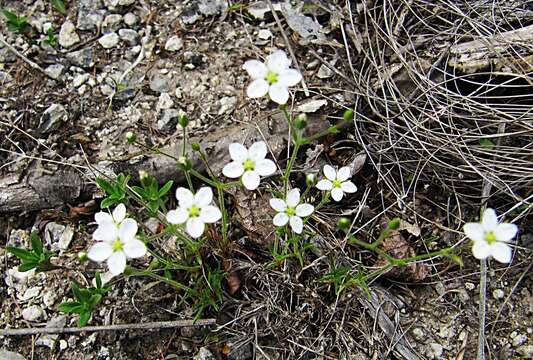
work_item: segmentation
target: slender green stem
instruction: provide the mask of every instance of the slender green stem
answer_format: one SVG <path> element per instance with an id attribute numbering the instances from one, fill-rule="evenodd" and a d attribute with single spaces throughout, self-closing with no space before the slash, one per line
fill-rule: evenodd
<path id="1" fill-rule="evenodd" d="M 285 198 L 287 195 L 288 187 L 289 183 L 289 179 L 291 170 L 297 155 L 300 145 L 299 141 L 296 141 L 294 148 L 286 168 L 283 177 L 283 186 Z"/>
<path id="2" fill-rule="evenodd" d="M 187 128 L 185 127 L 183 127 L 183 141 L 182 152 L 182 156 L 185 157 L 186 155 L 187 134 Z"/>
<path id="3" fill-rule="evenodd" d="M 135 268 L 130 268 L 130 276 L 146 276 L 166 283 L 176 288 L 182 290 L 188 291 L 192 290 L 188 287 L 178 282 L 164 277 L 154 273 L 151 271 L 147 270 L 143 270 Z"/>

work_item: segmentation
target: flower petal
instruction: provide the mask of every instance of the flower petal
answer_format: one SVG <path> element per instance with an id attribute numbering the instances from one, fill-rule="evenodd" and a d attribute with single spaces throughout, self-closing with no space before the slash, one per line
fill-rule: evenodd
<path id="1" fill-rule="evenodd" d="M 97 224 L 106 223 L 104 222 L 113 223 L 114 221 L 114 220 L 112 216 L 109 213 L 101 211 L 95 214 L 95 220 Z"/>
<path id="2" fill-rule="evenodd" d="M 136 221 L 134 219 L 128 218 L 127 218 L 120 224 L 119 231 L 119 238 L 124 242 L 132 240 L 135 236 L 138 230 L 138 226 Z"/>
<path id="3" fill-rule="evenodd" d="M 472 248 L 472 252 L 474 256 L 478 259 L 485 259 L 491 255 L 491 248 L 486 241 L 475 241 L 474 244 Z"/>
<path id="4" fill-rule="evenodd" d="M 242 181 L 245 188 L 249 190 L 256 190 L 260 183 L 260 178 L 259 174 L 255 171 L 247 171 L 243 174 L 242 179 Z"/>
<path id="5" fill-rule="evenodd" d="M 290 66 L 291 61 L 283 50 L 277 50 L 271 54 L 267 56 L 266 61 L 266 65 L 269 70 L 279 74 L 280 73 L 285 70 Z"/>
<path id="6" fill-rule="evenodd" d="M 208 223 L 214 223 L 221 219 L 222 218 L 222 214 L 219 208 L 215 206 L 211 205 L 207 206 L 206 206 L 201 209 L 200 217 L 203 222 Z"/>
<path id="7" fill-rule="evenodd" d="M 101 262 L 107 259 L 113 252 L 112 248 L 110 244 L 106 242 L 98 242 L 91 247 L 88 252 L 87 255 L 90 260 L 97 262 Z"/>
<path id="8" fill-rule="evenodd" d="M 332 166 L 328 165 L 324 165 L 323 170 L 324 175 L 328 180 L 332 181 L 336 180 L 337 176 L 337 172 L 336 171 Z"/>
<path id="9" fill-rule="evenodd" d="M 170 210 L 167 214 L 166 218 L 169 223 L 174 224 L 181 224 L 185 222 L 188 218 L 188 213 L 185 209 L 180 207 L 181 208 L 179 208 L 175 210 Z"/>
<path id="10" fill-rule="evenodd" d="M 320 190 L 331 190 L 333 187 L 333 185 L 331 181 L 326 179 L 322 179 L 324 180 L 320 180 L 316 185 L 316 187 Z"/>
<path id="11" fill-rule="evenodd" d="M 486 232 L 487 231 L 494 231 L 498 225 L 498 221 L 497 216 L 494 210 L 490 208 L 488 208 L 484 211 L 483 215 L 482 222 L 481 222 Z"/>
<path id="12" fill-rule="evenodd" d="M 241 162 L 234 161 L 225 165 L 222 171 L 225 176 L 229 178 L 237 178 L 241 176 L 244 172 L 244 168 Z"/>
<path id="13" fill-rule="evenodd" d="M 111 242 L 115 240 L 117 238 L 118 234 L 118 229 L 115 223 L 111 222 L 107 222 L 105 223 L 101 223 L 95 231 L 92 236 L 94 240 L 98 240 L 102 241 Z"/>
<path id="14" fill-rule="evenodd" d="M 337 180 L 341 181 L 342 182 L 348 180 L 351 176 L 351 171 L 349 167 L 345 166 L 340 168 L 337 173 Z"/>
<path id="15" fill-rule="evenodd" d="M 288 69 L 283 71 L 278 74 L 278 83 L 279 83 L 286 86 L 293 86 L 297 84 L 302 80 L 302 76 L 300 72 L 294 69 Z"/>
<path id="16" fill-rule="evenodd" d="M 293 231 L 298 234 L 301 234 L 303 230 L 303 222 L 301 218 L 297 216 L 291 216 L 289 221 L 290 223 L 290 225 Z"/>
<path id="17" fill-rule="evenodd" d="M 289 98 L 289 95 L 288 88 L 284 85 L 277 83 L 271 85 L 268 91 L 271 100 L 281 105 L 286 104 Z"/>
<path id="18" fill-rule="evenodd" d="M 180 207 L 188 208 L 192 205 L 194 198 L 194 196 L 192 192 L 188 189 L 183 187 L 179 187 L 176 191 L 176 198 Z"/>
<path id="19" fill-rule="evenodd" d="M 491 245 L 491 252 L 493 257 L 498 261 L 502 263 L 508 263 L 511 261 L 512 257 L 512 251 L 511 247 L 507 244 L 503 242 L 496 242 Z"/>
<path id="20" fill-rule="evenodd" d="M 188 219 L 186 226 L 187 233 L 193 238 L 197 238 L 201 236 L 203 234 L 205 226 L 204 222 L 198 217 L 194 217 L 196 218 L 192 218 Z"/>
<path id="21" fill-rule="evenodd" d="M 286 210 L 287 206 L 284 200 L 277 198 L 271 198 L 269 202 L 271 207 L 278 212 L 283 212 Z"/>
<path id="22" fill-rule="evenodd" d="M 257 98 L 265 96 L 268 92 L 270 87 L 267 81 L 263 79 L 256 79 L 251 82 L 248 86 L 246 92 L 248 97 L 253 98 Z"/>
<path id="23" fill-rule="evenodd" d="M 274 174 L 276 171 L 276 167 L 275 163 L 271 160 L 267 159 L 263 159 L 258 161 L 257 160 L 255 171 L 261 176 L 266 176 Z"/>
<path id="24" fill-rule="evenodd" d="M 258 141 L 251 145 L 249 149 L 248 150 L 248 155 L 251 159 L 256 161 L 261 160 L 265 158 L 267 154 L 267 147 L 264 141 Z"/>
<path id="25" fill-rule="evenodd" d="M 123 247 L 123 250 L 127 257 L 132 258 L 139 258 L 145 255 L 147 251 L 146 245 L 141 241 L 136 238 L 133 239 L 125 243 Z"/>
<path id="26" fill-rule="evenodd" d="M 288 207 L 294 207 L 298 205 L 300 201 L 300 190 L 297 188 L 293 188 L 295 189 L 292 189 L 287 192 L 287 196 L 286 203 Z"/>
<path id="27" fill-rule="evenodd" d="M 273 219 L 273 223 L 274 225 L 279 227 L 284 226 L 288 223 L 289 219 L 288 215 L 287 214 L 283 212 L 280 212 L 276 214 Z"/>
<path id="28" fill-rule="evenodd" d="M 247 148 L 243 145 L 239 143 L 233 143 L 229 145 L 229 151 L 231 159 L 236 162 L 242 163 L 248 156 L 248 152 Z"/>
<path id="29" fill-rule="evenodd" d="M 337 187 L 331 190 L 331 195 L 333 199 L 334 200 L 338 202 L 339 201 L 343 198 L 344 193 L 342 189 Z"/>
<path id="30" fill-rule="evenodd" d="M 114 276 L 116 276 L 124 272 L 125 266 L 126 268 L 126 255 L 121 251 L 117 251 L 112 254 L 107 260 L 107 264 L 110 271 Z"/>
<path id="31" fill-rule="evenodd" d="M 485 233 L 482 225 L 478 223 L 466 223 L 463 228 L 464 233 L 467 237 L 475 242 L 484 242 L 485 240 Z"/>
<path id="32" fill-rule="evenodd" d="M 266 75 L 268 70 L 267 69 L 266 65 L 262 62 L 258 60 L 249 60 L 244 63 L 243 68 L 245 70 L 246 70 L 252 79 L 256 79 L 265 78 Z"/>
<path id="33" fill-rule="evenodd" d="M 514 224 L 506 223 L 501 223 L 495 228 L 494 233 L 496 240 L 503 242 L 507 242 L 513 239 L 518 231 L 518 227 Z"/>
<path id="34" fill-rule="evenodd" d="M 314 206 L 310 204 L 305 203 L 297 206 L 295 210 L 297 216 L 302 217 L 306 217 L 312 214 L 314 210 Z"/>
<path id="35" fill-rule="evenodd" d="M 341 189 L 346 193 L 355 193 L 357 190 L 357 188 L 355 184 L 354 184 L 350 181 L 346 181 L 342 183 L 341 184 Z"/>
<path id="36" fill-rule="evenodd" d="M 121 203 L 114 209 L 113 214 L 113 218 L 114 220 L 117 224 L 123 221 L 126 215 L 126 209 L 125 205 Z"/>
<path id="37" fill-rule="evenodd" d="M 211 188 L 209 187 L 201 187 L 196 193 L 194 199 L 195 204 L 201 208 L 203 207 L 211 204 L 213 200 L 213 193 Z"/>

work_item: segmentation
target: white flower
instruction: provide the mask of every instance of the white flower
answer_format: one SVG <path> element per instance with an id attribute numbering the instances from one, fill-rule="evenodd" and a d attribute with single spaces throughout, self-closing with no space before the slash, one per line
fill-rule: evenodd
<path id="1" fill-rule="evenodd" d="M 300 190 L 296 188 L 288 191 L 286 200 L 275 198 L 270 199 L 270 206 L 279 213 L 274 216 L 273 221 L 274 225 L 280 227 L 286 225 L 288 221 L 293 231 L 298 234 L 302 233 L 303 229 L 303 222 L 302 218 L 306 217 L 312 214 L 314 210 L 314 206 L 306 203 L 300 204 Z"/>
<path id="2" fill-rule="evenodd" d="M 167 215 L 168 222 L 172 224 L 181 224 L 186 223 L 186 230 L 189 235 L 194 238 L 200 237 L 204 231 L 206 223 L 214 223 L 222 218 L 222 212 L 215 206 L 211 205 L 213 200 L 213 194 L 211 188 L 207 187 L 202 187 L 194 194 L 186 188 L 181 187 L 176 190 L 176 197 L 179 205 L 177 209 L 169 211 Z"/>
<path id="3" fill-rule="evenodd" d="M 466 236 L 474 242 L 472 250 L 474 256 L 479 259 L 485 259 L 491 256 L 501 263 L 510 263 L 512 256 L 512 250 L 508 243 L 514 238 L 518 230 L 516 225 L 509 223 L 499 223 L 494 209 L 487 208 L 484 212 L 481 223 L 468 223 L 464 225 L 464 231 Z"/>
<path id="4" fill-rule="evenodd" d="M 265 158 L 267 154 L 267 149 L 266 144 L 262 141 L 254 143 L 249 149 L 238 143 L 233 143 L 229 145 L 230 156 L 233 161 L 223 167 L 223 173 L 226 177 L 233 178 L 237 178 L 242 176 L 242 182 L 245 187 L 250 190 L 254 190 L 259 186 L 260 180 L 260 176 L 267 176 L 272 174 L 276 171 L 276 167 L 273 161 Z"/>
<path id="5" fill-rule="evenodd" d="M 291 61 L 283 50 L 278 50 L 267 56 L 266 60 L 266 64 L 257 60 L 250 60 L 246 61 L 243 67 L 253 79 L 247 89 L 247 95 L 251 98 L 256 98 L 264 96 L 268 93 L 272 100 L 279 104 L 286 104 L 289 98 L 288 87 L 298 84 L 302 79 L 302 75 L 297 70 L 289 68 Z"/>
<path id="6" fill-rule="evenodd" d="M 348 180 L 351 176 L 349 167 L 343 167 L 336 171 L 333 167 L 329 165 L 324 165 L 323 172 L 326 178 L 322 180 L 317 183 L 316 187 L 321 190 L 331 190 L 331 194 L 333 199 L 338 202 L 343 198 L 344 193 L 354 193 L 357 191 L 357 187 L 350 181 Z"/>
<path id="7" fill-rule="evenodd" d="M 98 226 L 93 235 L 93 239 L 98 241 L 88 251 L 88 258 L 94 261 L 99 262 L 107 260 L 107 264 L 111 273 L 116 276 L 124 271 L 126 264 L 127 258 L 138 258 L 143 256 L 147 253 L 147 248 L 143 242 L 136 238 L 138 227 L 137 223 L 134 219 L 126 218 L 126 209 L 124 204 L 119 204 L 114 210 L 112 214 L 104 212 L 99 212 L 94 215 Z"/>

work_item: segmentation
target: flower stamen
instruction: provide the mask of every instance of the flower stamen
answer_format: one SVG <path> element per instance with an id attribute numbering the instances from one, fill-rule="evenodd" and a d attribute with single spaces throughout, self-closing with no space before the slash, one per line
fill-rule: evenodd
<path id="1" fill-rule="evenodd" d="M 268 72 L 266 75 L 265 80 L 271 85 L 278 82 L 278 74 L 272 71 L 268 71 Z"/>
<path id="2" fill-rule="evenodd" d="M 255 170 L 255 163 L 254 161 L 250 159 L 246 159 L 243 163 L 243 167 L 245 171 L 251 171 Z"/>
<path id="3" fill-rule="evenodd" d="M 123 249 L 123 245 L 120 239 L 116 239 L 113 243 L 112 246 L 112 250 L 115 252 L 124 250 Z"/>
<path id="4" fill-rule="evenodd" d="M 189 209 L 189 217 L 191 217 L 191 218 L 200 216 L 200 208 L 198 206 L 194 205 L 192 205 Z"/>
<path id="5" fill-rule="evenodd" d="M 492 232 L 488 232 L 485 237 L 486 240 L 489 245 L 495 242 L 496 241 L 496 237 L 494 233 Z"/>

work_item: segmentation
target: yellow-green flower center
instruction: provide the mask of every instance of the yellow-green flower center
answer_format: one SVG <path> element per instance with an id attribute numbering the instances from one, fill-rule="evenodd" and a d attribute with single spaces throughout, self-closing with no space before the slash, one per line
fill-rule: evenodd
<path id="1" fill-rule="evenodd" d="M 285 212 L 286 212 L 286 213 L 289 217 L 292 216 L 296 215 L 296 211 L 295 208 L 291 207 L 288 207 Z"/>
<path id="2" fill-rule="evenodd" d="M 265 79 L 271 85 L 278 82 L 278 74 L 274 72 L 270 71 L 268 71 L 268 72 Z"/>
<path id="3" fill-rule="evenodd" d="M 251 171 L 255 169 L 255 162 L 253 160 L 247 159 L 243 162 L 243 167 L 245 171 Z"/>
<path id="4" fill-rule="evenodd" d="M 117 239 L 113 242 L 112 247 L 112 248 L 114 252 L 121 251 L 123 250 L 123 245 L 120 239 Z"/>
<path id="5" fill-rule="evenodd" d="M 334 188 L 337 188 L 341 186 L 342 182 L 342 181 L 335 179 L 337 180 L 333 180 L 332 183 Z"/>
<path id="6" fill-rule="evenodd" d="M 496 241 L 496 237 L 494 233 L 492 232 L 488 232 L 487 234 L 486 232 L 485 238 L 488 244 L 491 244 Z"/>
<path id="7" fill-rule="evenodd" d="M 189 209 L 189 217 L 196 217 L 200 216 L 200 208 L 198 206 L 194 205 L 192 205 Z"/>

